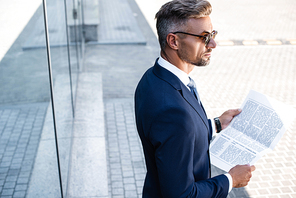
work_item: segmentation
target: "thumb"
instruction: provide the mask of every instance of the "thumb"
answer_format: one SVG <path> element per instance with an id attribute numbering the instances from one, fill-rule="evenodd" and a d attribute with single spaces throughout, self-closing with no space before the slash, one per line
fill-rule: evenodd
<path id="1" fill-rule="evenodd" d="M 239 108 L 237 109 L 232 110 L 233 116 L 235 116 L 241 113 L 242 111 L 243 110 Z"/>
<path id="2" fill-rule="evenodd" d="M 256 169 L 257 168 L 253 165 L 249 167 L 251 167 L 251 172 L 255 171 Z"/>

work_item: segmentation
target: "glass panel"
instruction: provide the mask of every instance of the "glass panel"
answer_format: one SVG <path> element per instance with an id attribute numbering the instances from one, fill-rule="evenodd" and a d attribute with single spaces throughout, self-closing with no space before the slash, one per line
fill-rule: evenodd
<path id="1" fill-rule="evenodd" d="M 58 140 L 60 166 L 63 191 L 65 198 L 67 194 L 68 175 L 70 166 L 71 152 L 71 146 L 73 135 L 72 125 L 73 125 L 74 108 L 77 78 L 79 67 L 79 63 L 82 56 L 81 49 L 79 41 L 81 40 L 82 34 L 78 34 L 79 29 L 74 15 L 79 15 L 80 12 L 76 11 L 73 12 L 73 4 L 69 3 L 73 1 L 55 0 L 47 1 L 47 8 L 48 24 L 50 44 L 52 69 L 54 86 L 54 101 L 56 125 Z M 69 37 L 73 28 L 76 33 L 74 39 Z"/>
<path id="2" fill-rule="evenodd" d="M 1 32 L 0 41 L 1 45 L 0 64 L 0 197 L 59 197 L 60 193 L 56 155 L 55 146 L 53 139 L 53 128 L 52 115 L 50 107 L 49 83 L 44 31 L 43 14 L 42 8 L 39 0 L 25 1 L 13 1 L 0 1 L 0 20 Z M 61 58 L 61 64 L 64 65 L 64 61 Z M 45 194 L 48 190 L 51 194 Z"/>
<path id="3" fill-rule="evenodd" d="M 61 197 L 55 138 L 55 130 L 58 134 L 59 158 L 63 191 L 63 195 L 67 196 L 67 187 L 72 137 L 72 128 L 74 113 L 75 95 L 79 69 L 82 69 L 82 61 L 84 46 L 82 2 L 78 0 L 50 0 L 46 1 L 49 38 L 51 57 L 50 55 L 53 79 L 53 100 L 55 111 L 55 117 L 53 115 L 50 91 L 48 59 L 46 45 L 43 7 L 39 0 L 35 0 L 25 3 L 10 1 L 0 2 L 0 21 L 1 29 L 0 38 L 2 45 L 0 49 L 0 196 L 35 197 Z M 20 14 L 15 18 L 15 13 Z M 53 124 L 56 123 L 56 131 Z"/>

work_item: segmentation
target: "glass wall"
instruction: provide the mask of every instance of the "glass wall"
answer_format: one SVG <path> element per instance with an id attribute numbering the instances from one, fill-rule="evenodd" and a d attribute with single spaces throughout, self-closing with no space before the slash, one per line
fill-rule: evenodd
<path id="1" fill-rule="evenodd" d="M 0 197 L 8 196 L 15 197 L 66 197 L 70 155 L 71 151 L 73 121 L 75 114 L 75 95 L 79 71 L 82 70 L 82 62 L 84 49 L 83 20 L 83 8 L 81 0 L 47 0 L 45 5 L 39 0 L 33 0 L 24 4 L 14 1 L 0 1 L 0 18 L 7 17 L 0 21 L 0 26 L 7 31 L 0 39 L 1 43 L 7 43 L 6 48 L 2 47 L 0 51 Z M 48 32 L 49 46 L 46 41 L 46 32 Z M 48 21 L 46 30 L 44 21 Z"/>

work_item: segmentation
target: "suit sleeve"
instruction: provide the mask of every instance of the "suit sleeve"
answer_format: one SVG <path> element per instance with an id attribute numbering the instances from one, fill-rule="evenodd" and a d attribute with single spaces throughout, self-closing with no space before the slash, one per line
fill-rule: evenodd
<path id="1" fill-rule="evenodd" d="M 224 175 L 220 175 L 216 177 L 200 181 L 195 181 L 193 170 L 194 163 L 193 162 L 193 152 L 195 152 L 195 135 L 196 131 L 192 128 L 194 120 L 192 118 L 184 109 L 173 108 L 168 108 L 158 115 L 156 115 L 154 120 L 151 124 L 149 138 L 155 149 L 155 157 L 159 180 L 163 197 L 168 197 L 172 198 L 177 197 L 197 197 L 195 198 L 215 197 L 220 198 L 227 197 L 229 185 L 228 178 Z"/>

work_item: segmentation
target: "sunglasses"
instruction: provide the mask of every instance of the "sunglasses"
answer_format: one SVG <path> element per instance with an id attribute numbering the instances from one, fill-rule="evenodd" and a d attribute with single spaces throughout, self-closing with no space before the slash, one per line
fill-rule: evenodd
<path id="1" fill-rule="evenodd" d="M 218 33 L 218 31 L 214 30 L 212 32 L 206 35 L 197 35 L 185 32 L 180 31 L 174 32 L 172 32 L 172 34 L 176 34 L 179 33 L 188 35 L 198 37 L 203 39 L 205 43 L 205 46 L 207 46 L 212 38 L 215 39 L 215 38 Z"/>

